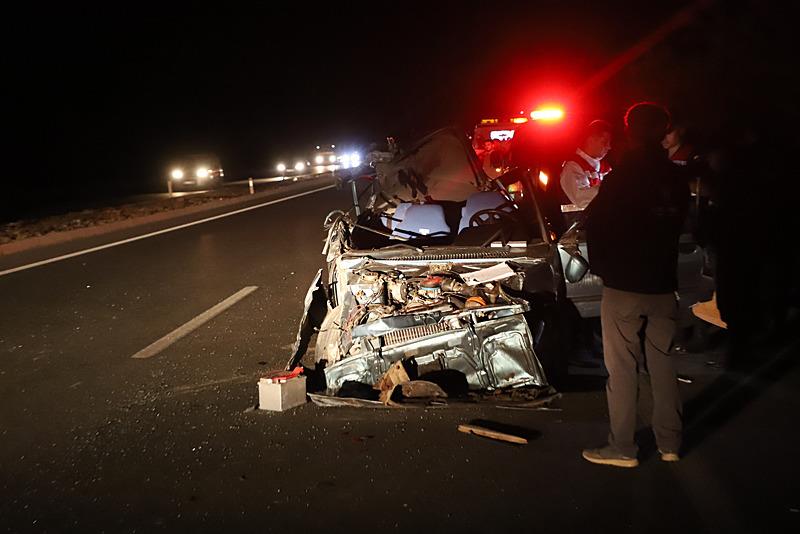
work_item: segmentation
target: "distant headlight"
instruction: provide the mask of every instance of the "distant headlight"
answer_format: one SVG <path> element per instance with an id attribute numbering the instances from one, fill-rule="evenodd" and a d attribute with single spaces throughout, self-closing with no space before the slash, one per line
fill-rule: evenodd
<path id="1" fill-rule="evenodd" d="M 304 170 L 306 166 L 303 162 L 297 162 L 294 167 L 295 170 L 299 172 Z"/>
<path id="2" fill-rule="evenodd" d="M 323 164 L 324 160 L 323 156 L 319 155 L 318 154 L 315 158 L 315 162 L 318 166 L 319 165 Z"/>
<path id="3" fill-rule="evenodd" d="M 282 163 L 281 163 L 277 165 L 277 170 L 282 173 L 286 171 L 286 165 Z"/>
<path id="4" fill-rule="evenodd" d="M 183 178 L 184 174 L 182 170 L 180 169 L 175 169 L 171 172 L 171 176 L 173 180 L 174 179 L 178 180 Z"/>
<path id="5" fill-rule="evenodd" d="M 330 157 L 329 155 L 329 163 L 335 163 L 336 161 L 336 157 L 335 155 L 331 155 Z"/>
<path id="6" fill-rule="evenodd" d="M 199 178 L 207 178 L 209 175 L 209 169 L 205 168 L 198 168 L 195 173 L 196 177 Z"/>

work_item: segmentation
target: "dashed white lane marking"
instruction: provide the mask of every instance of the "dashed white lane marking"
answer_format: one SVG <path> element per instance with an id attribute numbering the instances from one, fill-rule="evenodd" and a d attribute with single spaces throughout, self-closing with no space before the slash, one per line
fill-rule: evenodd
<path id="1" fill-rule="evenodd" d="M 247 286 L 189 321 L 135 354 L 131 357 L 137 359 L 142 359 L 149 358 L 156 355 L 180 339 L 204 324 L 249 295 L 257 289 L 257 286 Z"/>
<path id="2" fill-rule="evenodd" d="M 145 234 L 95 247 L 28 264 L 6 270 L 0 271 L 0 276 L 2 276 L 64 260 L 110 248 L 152 237 L 186 228 L 253 210 L 304 196 L 336 187 L 332 184 L 330 185 L 263 203 L 195 221 Z"/>

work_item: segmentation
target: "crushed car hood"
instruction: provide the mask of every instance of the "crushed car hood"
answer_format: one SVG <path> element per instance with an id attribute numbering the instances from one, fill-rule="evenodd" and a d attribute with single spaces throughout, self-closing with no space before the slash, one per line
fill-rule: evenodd
<path id="1" fill-rule="evenodd" d="M 548 385 L 535 351 L 537 341 L 531 331 L 525 317 L 530 308 L 526 301 L 509 296 L 503 287 L 521 289 L 525 283 L 525 270 L 540 269 L 549 272 L 549 264 L 543 259 L 529 259 L 525 266 L 499 258 L 473 258 L 434 262 L 423 260 L 376 258 L 345 255 L 335 261 L 335 279 L 331 285 L 334 298 L 326 303 L 324 317 L 318 325 L 314 358 L 315 367 L 324 369 L 326 394 L 336 396 L 348 382 L 374 386 L 395 362 L 402 362 L 421 380 L 445 372 L 455 372 L 463 376 L 467 389 L 474 391 Z M 311 309 L 313 302 L 321 303 L 322 286 L 318 275 L 308 292 L 305 319 L 314 314 Z M 308 345 L 309 329 L 301 327 L 295 347 L 296 358 Z"/>

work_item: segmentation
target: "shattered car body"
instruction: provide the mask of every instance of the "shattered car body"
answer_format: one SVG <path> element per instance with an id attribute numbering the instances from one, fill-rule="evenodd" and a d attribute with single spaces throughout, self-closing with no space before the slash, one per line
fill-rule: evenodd
<path id="1" fill-rule="evenodd" d="M 386 263 L 364 258 L 355 261 L 346 257 L 337 266 L 338 303 L 327 315 L 318 335 L 316 359 L 326 361 L 325 373 L 328 389 L 336 391 L 348 380 L 374 385 L 395 361 L 410 360 L 420 376 L 432 371 L 454 370 L 464 374 L 470 389 L 491 389 L 545 384 L 543 373 L 534 353 L 534 340 L 523 315 L 529 308 L 525 301 L 505 295 L 500 284 L 491 282 L 469 287 L 456 272 L 468 268 L 469 264 L 451 265 L 441 269 L 434 265 L 413 265 L 396 260 Z"/>
<path id="2" fill-rule="evenodd" d="M 412 377 L 422 379 L 442 373 L 457 373 L 470 391 L 548 386 L 538 352 L 545 326 L 538 308 L 554 301 L 561 282 L 558 251 L 548 237 L 534 203 L 524 208 L 484 175 L 464 136 L 449 128 L 431 134 L 408 152 L 377 166 L 377 176 L 370 185 L 369 198 L 357 217 L 345 212 L 332 212 L 326 221 L 328 234 L 323 253 L 328 261 L 325 275 L 320 269 L 306 296 L 306 307 L 288 368 L 301 362 L 316 335 L 313 363 L 324 371 L 324 393 L 336 396 L 348 382 L 374 386 L 395 362 L 402 362 Z"/>

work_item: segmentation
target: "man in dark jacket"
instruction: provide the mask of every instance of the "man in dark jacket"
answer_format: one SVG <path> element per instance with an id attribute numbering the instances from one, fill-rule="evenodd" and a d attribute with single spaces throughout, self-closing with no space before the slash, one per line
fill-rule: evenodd
<path id="1" fill-rule="evenodd" d="M 678 244 L 690 197 L 688 186 L 679 168 L 671 162 L 661 144 L 669 125 L 669 114 L 663 107 L 650 103 L 638 103 L 626 112 L 625 125 L 630 147 L 615 169 L 603 183 L 597 196 L 586 211 L 589 253 L 592 271 L 604 280 L 601 312 L 604 358 L 609 375 L 606 387 L 610 421 L 609 443 L 604 448 L 583 450 L 583 457 L 590 462 L 625 467 L 637 467 L 637 446 L 634 440 L 637 406 L 639 369 L 645 369 L 649 373 L 654 398 L 653 427 L 662 460 L 677 462 L 682 430 L 681 407 L 674 367 L 669 354 L 676 323 L 677 307 L 676 303 Z"/>

